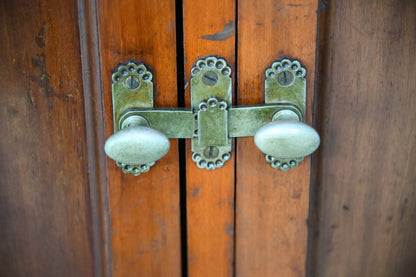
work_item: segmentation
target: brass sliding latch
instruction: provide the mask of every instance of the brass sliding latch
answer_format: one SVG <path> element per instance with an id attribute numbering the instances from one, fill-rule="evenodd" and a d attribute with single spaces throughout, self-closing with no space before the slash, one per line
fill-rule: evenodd
<path id="1" fill-rule="evenodd" d="M 316 150 L 320 142 L 319 134 L 311 127 L 304 123 L 306 99 L 306 71 L 299 61 L 286 59 L 274 62 L 265 71 L 265 104 L 253 106 L 240 106 L 232 107 L 232 88 L 231 69 L 224 59 L 212 56 L 197 60 L 191 71 L 191 108 L 154 108 L 152 74 L 144 63 L 129 62 L 118 67 L 112 77 L 114 133 L 105 143 L 105 152 L 110 158 L 114 159 L 124 172 L 138 175 L 145 172 L 169 151 L 170 145 L 168 138 L 188 138 L 192 140 L 192 158 L 198 167 L 213 170 L 221 167 L 231 156 L 231 138 L 242 137 L 254 136 L 255 145 L 266 154 L 266 160 L 274 168 L 285 170 L 296 167 L 303 158 Z"/>

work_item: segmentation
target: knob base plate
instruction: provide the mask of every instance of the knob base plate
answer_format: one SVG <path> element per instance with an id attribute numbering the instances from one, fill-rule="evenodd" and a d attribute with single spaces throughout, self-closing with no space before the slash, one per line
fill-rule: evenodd
<path id="1" fill-rule="evenodd" d="M 114 133 L 122 129 L 121 126 L 121 116 L 128 110 L 134 108 L 152 108 L 154 104 L 153 99 L 153 80 L 152 82 L 153 75 L 148 66 L 133 59 L 132 59 L 127 62 L 122 64 L 117 67 L 112 75 L 112 89 L 113 111 Z"/>

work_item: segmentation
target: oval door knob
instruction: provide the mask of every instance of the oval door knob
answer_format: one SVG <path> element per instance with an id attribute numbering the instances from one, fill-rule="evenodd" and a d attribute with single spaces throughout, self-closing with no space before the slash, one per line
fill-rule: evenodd
<path id="1" fill-rule="evenodd" d="M 266 154 L 283 159 L 298 158 L 306 156 L 314 152 L 318 148 L 320 141 L 319 134 L 311 126 L 295 120 L 278 120 L 269 123 L 260 128 L 255 135 L 254 138 L 255 143 L 260 150 Z"/>
<path id="2" fill-rule="evenodd" d="M 105 144 L 104 150 L 107 155 L 114 160 L 120 163 L 128 166 L 139 165 L 143 165 L 154 162 L 166 155 L 170 147 L 169 139 L 162 133 L 149 127 L 139 126 L 129 127 L 117 132 L 108 138 Z"/>

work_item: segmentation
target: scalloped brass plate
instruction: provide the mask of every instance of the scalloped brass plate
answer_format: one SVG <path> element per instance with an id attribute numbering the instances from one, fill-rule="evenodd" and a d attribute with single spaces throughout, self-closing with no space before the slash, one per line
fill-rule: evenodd
<path id="1" fill-rule="evenodd" d="M 225 60 L 217 57 L 209 56 L 196 62 L 191 71 L 192 76 L 191 81 L 191 108 L 197 116 L 197 126 L 195 130 L 195 135 L 192 139 L 192 159 L 199 168 L 204 168 L 211 170 L 222 167 L 225 162 L 230 159 L 231 151 L 231 139 L 228 135 L 228 107 L 231 106 L 232 96 L 232 90 L 231 69 Z"/>
<path id="2" fill-rule="evenodd" d="M 296 60 L 283 59 L 278 61 L 273 62 L 271 66 L 265 70 L 265 103 L 269 104 L 274 103 L 287 104 L 291 104 L 295 106 L 299 109 L 298 117 L 301 122 L 305 121 L 306 98 L 306 69 L 302 66 L 300 62 Z M 304 157 L 283 158 L 266 155 L 266 161 L 273 167 L 285 171 L 298 166 L 300 161 L 304 160 Z"/>
<path id="3" fill-rule="evenodd" d="M 140 63 L 134 60 L 131 60 L 118 66 L 112 75 L 112 89 L 113 111 L 114 133 L 115 133 L 122 129 L 122 120 L 120 120 L 123 114 L 128 110 L 139 107 L 145 108 L 149 108 L 153 107 L 153 84 L 152 79 L 153 75 L 144 63 Z M 143 164 L 127 164 L 117 161 L 117 165 L 122 168 L 123 172 L 132 174 L 136 176 L 140 175 L 142 173 L 149 171 L 150 167 L 154 165 L 154 162 Z"/>
<path id="4" fill-rule="evenodd" d="M 134 108 L 149 108 L 153 107 L 153 84 L 152 79 L 153 75 L 144 63 L 140 63 L 134 60 L 131 60 L 126 63 L 119 65 L 112 75 L 112 86 L 113 108 L 114 132 L 121 130 L 120 119 L 123 113 L 128 110 Z"/>

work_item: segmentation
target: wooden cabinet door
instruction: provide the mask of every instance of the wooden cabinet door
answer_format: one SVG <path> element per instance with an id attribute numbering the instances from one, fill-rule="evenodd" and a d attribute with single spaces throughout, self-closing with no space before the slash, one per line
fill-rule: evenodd
<path id="1" fill-rule="evenodd" d="M 214 0 L 210 1 L 172 0 L 154 1 L 132 0 L 14 0 L 0 3 L 0 276 L 225 276 L 288 276 L 415 276 L 416 226 L 415 190 L 416 134 L 416 56 L 416 4 L 412 1 L 332 1 Z M 197 59 L 209 55 L 222 56 L 232 68 L 233 90 L 233 105 L 254 105 L 263 103 L 264 71 L 273 61 L 286 57 L 298 59 L 307 69 L 306 123 L 315 127 L 321 135 L 321 146 L 313 157 L 308 157 L 296 168 L 283 173 L 269 166 L 251 138 L 234 138 L 231 158 L 222 168 L 211 171 L 200 169 L 192 162 L 190 140 L 172 138 L 169 152 L 148 172 L 136 177 L 125 174 L 103 152 L 104 141 L 113 133 L 111 74 L 118 65 L 132 59 L 146 63 L 153 71 L 155 107 L 190 107 L 190 69 Z"/>

